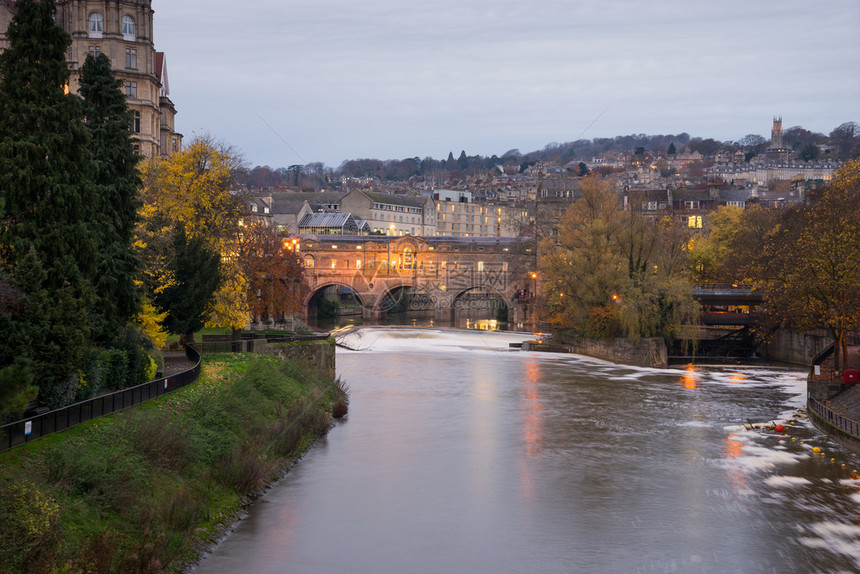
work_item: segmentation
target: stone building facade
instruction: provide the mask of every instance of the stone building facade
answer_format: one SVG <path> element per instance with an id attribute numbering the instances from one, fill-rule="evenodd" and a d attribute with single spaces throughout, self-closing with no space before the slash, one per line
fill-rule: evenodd
<path id="1" fill-rule="evenodd" d="M 56 20 L 73 39 L 67 54 L 71 74 L 69 90 L 78 92 L 80 70 L 88 54 L 105 54 L 110 58 L 115 76 L 122 81 L 133 118 L 131 127 L 137 141 L 135 145 L 138 153 L 146 157 L 166 156 L 181 147 L 182 135 L 175 130 L 176 109 L 170 99 L 166 60 L 164 52 L 156 52 L 153 39 L 153 12 L 151 0 L 56 0 Z M 0 52 L 8 47 L 7 29 L 15 10 L 15 0 L 0 0 Z"/>

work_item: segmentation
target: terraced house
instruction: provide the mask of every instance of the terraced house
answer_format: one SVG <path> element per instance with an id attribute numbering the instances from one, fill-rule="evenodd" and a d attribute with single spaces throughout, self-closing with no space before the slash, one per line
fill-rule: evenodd
<path id="1" fill-rule="evenodd" d="M 151 0 L 56 0 L 56 21 L 73 39 L 67 55 L 71 73 L 69 91 L 77 93 L 80 70 L 88 54 L 105 54 L 110 58 L 115 76 L 122 81 L 133 118 L 130 126 L 135 135 L 137 153 L 147 157 L 164 156 L 178 150 L 182 143 L 182 135 L 175 130 L 176 109 L 169 96 L 169 86 L 165 53 L 156 51 L 153 38 L 153 12 Z M 0 52 L 8 47 L 6 32 L 15 11 L 15 0 L 0 0 Z"/>

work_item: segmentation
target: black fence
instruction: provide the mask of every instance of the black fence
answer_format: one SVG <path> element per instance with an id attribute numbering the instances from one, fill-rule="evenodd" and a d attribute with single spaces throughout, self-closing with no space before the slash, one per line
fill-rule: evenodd
<path id="1" fill-rule="evenodd" d="M 12 423 L 0 427 L 0 452 L 13 448 L 53 433 L 67 429 L 79 424 L 144 402 L 188 385 L 198 379 L 201 368 L 199 351 L 190 345 L 186 349 L 186 357 L 195 365 L 190 369 L 177 374 L 147 382 L 137 386 L 114 392 Z"/>
<path id="2" fill-rule="evenodd" d="M 848 435 L 857 441 L 860 441 L 860 422 L 845 416 L 832 410 L 822 403 L 809 397 L 807 406 L 810 411 L 818 415 L 824 421 Z"/>

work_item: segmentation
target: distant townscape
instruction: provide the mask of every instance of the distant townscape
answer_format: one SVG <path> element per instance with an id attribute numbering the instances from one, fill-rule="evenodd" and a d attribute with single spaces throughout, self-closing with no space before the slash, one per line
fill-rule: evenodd
<path id="1" fill-rule="evenodd" d="M 535 221 L 552 226 L 565 205 L 582 196 L 579 183 L 590 173 L 612 179 L 617 192 L 646 212 L 667 213 L 687 218 L 688 226 L 703 227 L 703 214 L 725 205 L 744 207 L 751 202 L 778 208 L 804 199 L 809 191 L 827 184 L 842 161 L 860 155 L 860 130 L 855 122 L 844 123 L 826 135 L 797 127 L 783 129 L 783 118 L 774 117 L 770 140 L 753 133 L 736 142 L 718 142 L 712 139 L 691 138 L 688 134 L 649 136 L 624 136 L 547 145 L 543 150 L 524 154 L 512 149 L 501 157 L 467 156 L 464 150 L 456 159 L 452 153 L 444 160 L 414 158 L 384 161 L 372 159 L 349 160 L 334 170 L 318 164 L 273 169 L 265 165 L 238 172 L 236 178 L 238 191 L 247 196 L 252 214 L 277 226 L 280 231 L 295 234 L 367 234 L 472 237 L 512 237 L 535 234 Z"/>

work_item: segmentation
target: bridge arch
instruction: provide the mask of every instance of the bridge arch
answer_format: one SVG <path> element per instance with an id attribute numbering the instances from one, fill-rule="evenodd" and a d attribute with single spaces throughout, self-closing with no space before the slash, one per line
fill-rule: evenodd
<path id="1" fill-rule="evenodd" d="M 305 297 L 302 303 L 306 318 L 317 316 L 319 310 L 320 302 L 324 292 L 332 288 L 347 290 L 352 296 L 357 304 L 362 308 L 367 308 L 368 304 L 372 304 L 367 301 L 367 295 L 356 292 L 352 285 L 347 282 L 341 281 L 325 281 L 317 284 L 313 286 Z M 338 303 L 341 303 L 339 298 Z"/>
<path id="2" fill-rule="evenodd" d="M 506 319 L 514 301 L 503 291 L 491 285 L 479 284 L 463 288 L 451 294 L 450 302 L 453 312 L 457 311 L 479 315 L 493 315 L 484 318 Z M 480 293 L 480 297 L 470 297 L 469 293 L 473 294 Z"/>

